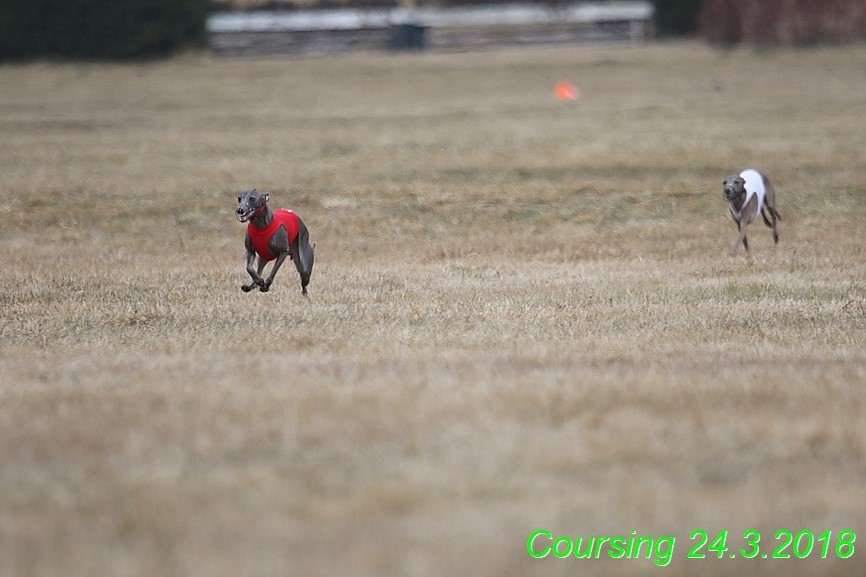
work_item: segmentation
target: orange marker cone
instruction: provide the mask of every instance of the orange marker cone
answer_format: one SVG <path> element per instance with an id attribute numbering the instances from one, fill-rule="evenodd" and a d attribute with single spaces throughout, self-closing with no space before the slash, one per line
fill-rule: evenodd
<path id="1" fill-rule="evenodd" d="M 576 100 L 579 98 L 579 91 L 575 85 L 567 81 L 561 81 L 556 84 L 554 93 L 556 98 L 561 101 Z"/>

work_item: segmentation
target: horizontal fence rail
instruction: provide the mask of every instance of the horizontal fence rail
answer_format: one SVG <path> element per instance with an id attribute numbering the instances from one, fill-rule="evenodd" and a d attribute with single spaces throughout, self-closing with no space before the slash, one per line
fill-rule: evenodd
<path id="1" fill-rule="evenodd" d="M 219 12 L 210 16 L 207 25 L 210 46 L 217 55 L 256 55 L 334 52 L 353 50 L 418 49 L 456 50 L 497 46 L 589 42 L 642 42 L 652 35 L 653 6 L 645 1 L 602 2 L 552 6 L 548 5 L 510 4 L 447 8 L 424 7 L 415 9 L 392 8 L 235 12 Z"/>

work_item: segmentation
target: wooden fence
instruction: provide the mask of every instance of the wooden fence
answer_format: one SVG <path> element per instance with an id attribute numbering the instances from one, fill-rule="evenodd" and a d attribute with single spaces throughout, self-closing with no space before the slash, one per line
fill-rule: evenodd
<path id="1" fill-rule="evenodd" d="M 511 4 L 445 8 L 390 8 L 237 12 L 219 12 L 211 15 L 207 24 L 210 47 L 215 54 L 226 56 L 250 56 L 284 54 L 330 53 L 357 50 L 414 49 L 440 50 L 460 50 L 523 45 L 561 44 L 565 43 L 642 42 L 652 36 L 653 6 L 648 1 L 622 1 L 616 2 L 547 5 Z"/>

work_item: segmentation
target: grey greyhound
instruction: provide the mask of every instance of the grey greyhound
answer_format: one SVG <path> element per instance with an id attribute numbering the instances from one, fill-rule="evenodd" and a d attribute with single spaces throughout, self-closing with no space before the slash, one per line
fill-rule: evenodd
<path id="1" fill-rule="evenodd" d="M 765 224 L 772 229 L 773 243 L 778 243 L 779 237 L 777 229 L 777 220 L 782 220 L 776 206 L 776 196 L 774 188 L 768 177 L 757 170 L 749 168 L 744 170 L 737 175 L 726 176 L 723 181 L 723 193 L 728 202 L 730 213 L 739 230 L 739 235 L 733 248 L 732 254 L 736 255 L 741 242 L 748 254 L 750 250 L 746 234 L 746 229 L 760 214 Z"/>
<path id="2" fill-rule="evenodd" d="M 269 206 L 269 193 L 249 188 L 240 194 L 235 212 L 238 222 L 248 222 L 245 239 L 246 257 L 246 269 L 252 280 L 250 284 L 240 286 L 244 292 L 249 292 L 257 286 L 261 292 L 268 292 L 276 274 L 287 257 L 293 260 L 300 275 L 302 294 L 306 296 L 314 261 L 314 245 L 310 245 L 308 228 L 294 212 L 284 209 L 272 210 Z M 266 262 L 276 260 L 267 279 L 261 278 Z M 253 269 L 253 261 L 258 254 L 258 266 Z"/>

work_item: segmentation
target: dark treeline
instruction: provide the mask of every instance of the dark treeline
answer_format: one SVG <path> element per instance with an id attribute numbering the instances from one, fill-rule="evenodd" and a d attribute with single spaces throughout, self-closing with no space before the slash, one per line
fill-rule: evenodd
<path id="1" fill-rule="evenodd" d="M 289 9 L 350 7 L 453 6 L 503 3 L 508 0 L 3 0 L 0 12 L 0 62 L 42 59 L 107 60 L 126 60 L 162 57 L 190 47 L 204 46 L 206 40 L 206 18 L 212 10 Z M 654 0 L 656 33 L 661 37 L 696 35 L 716 44 L 784 45 L 810 45 L 866 39 L 866 0 Z M 573 3 L 568 0 L 548 0 L 533 2 L 553 6 Z"/>
<path id="2" fill-rule="evenodd" d="M 698 28 L 702 37 L 716 44 L 735 44 L 744 43 L 756 46 L 786 45 L 805 46 L 821 44 L 836 44 L 866 39 L 866 0 L 704 0 L 698 19 Z"/>
<path id="3" fill-rule="evenodd" d="M 205 23 L 210 6 L 207 0 L 3 0 L 3 8 L 0 12 L 0 60 L 27 60 L 47 58 L 101 60 L 123 60 L 161 57 L 191 46 L 203 45 L 205 41 Z"/>

